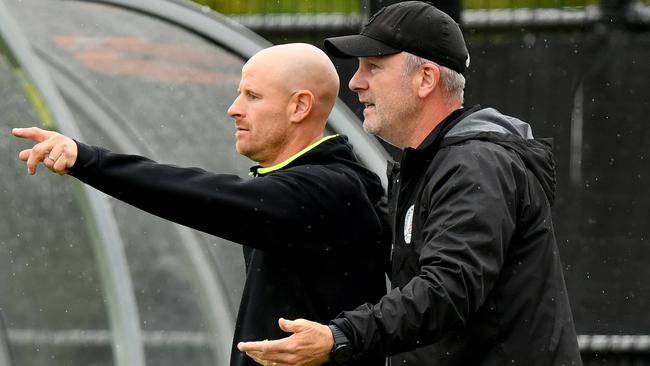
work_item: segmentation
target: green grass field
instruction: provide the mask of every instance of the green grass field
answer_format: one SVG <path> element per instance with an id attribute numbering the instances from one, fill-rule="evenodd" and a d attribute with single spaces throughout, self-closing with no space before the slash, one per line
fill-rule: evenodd
<path id="1" fill-rule="evenodd" d="M 349 0 L 277 0 L 273 1 L 263 0 L 193 0 L 196 2 L 210 7 L 224 14 L 268 13 L 359 13 L 361 6 L 361 1 Z"/>
<path id="2" fill-rule="evenodd" d="M 513 8 L 551 8 L 574 7 L 579 7 L 589 5 L 596 5 L 600 2 L 597 0 L 465 0 L 463 4 L 465 9 L 490 9 Z"/>
<path id="3" fill-rule="evenodd" d="M 355 0 L 242 0 L 193 0 L 199 4 L 206 5 L 224 14 L 252 14 L 275 13 L 359 13 L 361 9 L 361 0 Z M 597 5 L 600 0 L 463 0 L 464 9 L 488 9 L 511 8 L 546 8 L 579 7 L 587 5 Z M 650 0 L 641 0 L 645 4 L 650 5 Z"/>

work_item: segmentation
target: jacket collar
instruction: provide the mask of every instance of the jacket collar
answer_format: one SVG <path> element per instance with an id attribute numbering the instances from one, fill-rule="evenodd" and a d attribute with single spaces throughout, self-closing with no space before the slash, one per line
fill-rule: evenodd
<path id="1" fill-rule="evenodd" d="M 306 147 L 287 159 L 279 163 L 269 167 L 262 167 L 258 165 L 251 167 L 249 174 L 251 176 L 257 176 L 267 174 L 281 169 L 285 167 L 294 161 L 321 144 L 326 141 L 339 136 L 338 134 L 334 135 L 331 135 L 324 137 L 318 141 Z"/>
<path id="2" fill-rule="evenodd" d="M 467 116 L 475 112 L 481 108 L 479 104 L 466 109 L 462 108 L 455 110 L 433 129 L 433 130 L 417 148 L 416 150 L 436 150 L 446 135 L 451 130 L 461 121 Z"/>
<path id="3" fill-rule="evenodd" d="M 419 146 L 415 148 L 408 147 L 404 149 L 401 155 L 400 163 L 389 164 L 388 169 L 388 176 L 392 179 L 399 174 L 406 177 L 418 173 L 423 165 L 427 165 L 432 161 L 446 134 L 455 126 L 466 117 L 481 108 L 477 105 L 467 109 L 461 108 L 454 111 L 435 127 Z"/>
<path id="4" fill-rule="evenodd" d="M 431 160 L 440 146 L 447 133 L 455 126 L 466 117 L 480 109 L 480 105 L 477 105 L 467 109 L 461 108 L 454 111 L 435 127 L 419 146 L 415 148 L 408 147 L 403 150 L 400 163 L 397 168 L 400 169 L 409 169 L 406 165 L 411 166 L 418 166 Z"/>

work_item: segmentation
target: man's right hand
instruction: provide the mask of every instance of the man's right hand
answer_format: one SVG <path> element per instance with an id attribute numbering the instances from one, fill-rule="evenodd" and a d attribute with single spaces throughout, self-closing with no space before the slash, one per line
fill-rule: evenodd
<path id="1" fill-rule="evenodd" d="M 14 128 L 11 133 L 16 137 L 33 140 L 37 143 L 30 149 L 23 150 L 19 154 L 19 159 L 27 163 L 28 174 L 35 175 L 39 163 L 42 163 L 50 170 L 61 175 L 66 174 L 75 163 L 77 158 L 78 153 L 77 144 L 71 139 L 59 133 L 42 129 L 35 127 L 29 128 Z"/>
<path id="2" fill-rule="evenodd" d="M 288 337 L 277 340 L 239 342 L 237 346 L 240 351 L 245 352 L 258 363 L 265 365 L 290 366 L 312 366 L 321 365 L 329 360 L 330 353 L 334 345 L 333 333 L 328 326 L 304 319 L 288 320 L 280 318 L 279 325 L 284 332 L 293 333 Z"/>

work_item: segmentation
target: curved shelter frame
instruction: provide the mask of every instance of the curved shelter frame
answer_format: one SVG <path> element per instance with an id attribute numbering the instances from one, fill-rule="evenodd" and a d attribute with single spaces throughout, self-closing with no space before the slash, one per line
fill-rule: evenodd
<path id="1" fill-rule="evenodd" d="M 174 149 L 168 144 L 152 145 L 149 141 L 160 133 L 154 125 L 140 126 L 138 116 L 162 114 L 170 106 L 156 105 L 158 98 L 172 96 L 191 104 L 186 95 L 202 88 L 206 79 L 232 84 L 242 62 L 270 43 L 224 16 L 184 1 L 120 0 L 43 2 L 32 0 L 13 2 L 0 0 L 0 46 L 0 62 L 4 56 L 10 65 L 6 66 L 21 83 L 25 98 L 44 127 L 58 130 L 78 140 L 103 143 L 116 150 L 141 154 L 157 160 L 168 158 L 163 152 Z M 107 331 L 103 331 L 101 316 L 86 315 L 86 322 L 99 329 L 71 330 L 66 328 L 37 331 L 27 315 L 18 326 L 12 320 L 12 312 L 8 312 L 9 344 L 5 353 L 0 347 L 0 363 L 10 364 L 9 347 L 45 343 L 52 347 L 99 346 L 111 344 L 112 364 L 135 366 L 160 363 L 176 348 L 183 346 L 209 349 L 198 356 L 184 356 L 191 351 L 175 351 L 170 363 L 187 360 L 195 364 L 227 364 L 239 293 L 235 285 L 242 283 L 243 271 L 222 269 L 231 265 L 236 252 L 201 233 L 173 224 L 160 235 L 154 229 L 163 224 L 154 220 L 136 228 L 129 226 L 136 222 L 149 220 L 89 187 L 71 180 L 69 191 L 80 213 L 80 226 L 70 231 L 83 230 L 86 234 L 94 260 L 102 300 L 90 306 L 105 311 Z M 175 299 L 168 304 L 156 305 L 156 291 L 134 281 L 149 272 L 140 247 L 156 247 L 170 240 L 171 248 L 182 253 L 182 259 L 169 260 L 173 264 L 165 264 L 165 249 L 157 249 L 160 260 L 152 260 L 162 273 L 191 288 L 188 292 L 196 304 L 186 305 L 173 294 L 167 296 Z M 348 135 L 362 161 L 384 178 L 386 154 L 379 144 L 363 132 L 357 118 L 339 101 L 330 116 L 329 125 L 334 132 Z M 99 25 L 91 26 L 83 22 L 84 13 L 89 17 L 95 12 L 102 12 L 102 18 L 128 19 L 130 26 L 118 36 L 104 37 Z M 135 65 L 120 57 L 111 64 L 97 64 L 95 57 L 127 56 L 145 52 L 138 70 L 150 79 L 133 81 L 132 69 L 118 67 Z M 197 67 L 174 80 L 173 67 L 156 74 L 155 68 L 176 60 L 182 68 L 188 65 L 177 59 L 190 55 L 201 73 L 193 80 Z M 55 12 L 54 7 L 66 8 L 59 14 L 79 12 L 78 24 L 66 28 L 55 22 L 66 20 L 44 13 L 45 25 L 34 21 L 39 12 Z M 170 37 L 182 45 L 187 38 L 200 44 L 195 51 L 154 40 L 159 30 L 178 29 L 160 38 Z M 165 316 L 197 312 L 202 315 L 185 323 L 181 315 L 174 319 L 179 332 L 162 323 Z M 129 88 L 146 88 L 146 92 L 135 98 L 121 95 Z M 232 151 L 232 139 L 215 135 L 217 143 Z M 219 74 L 209 72 L 215 61 L 230 68 Z M 247 162 L 237 161 L 226 168 L 239 173 Z M 111 77 L 120 78 L 120 86 L 110 90 Z M 150 30 L 150 37 L 126 37 L 129 31 L 142 35 Z M 0 291 L 15 289 L 9 281 L 0 285 Z M 179 164 L 191 162 L 191 156 L 178 159 Z M 147 243 L 139 230 L 150 236 L 152 243 Z M 57 357 L 77 357 L 64 354 L 51 351 Z M 18 240 L 16 245 L 25 248 L 25 240 Z M 78 70 L 77 62 L 91 71 Z M 180 280 L 169 273 L 182 273 Z M 36 360 L 23 362 L 39 366 Z M 150 60 L 162 55 L 164 61 Z M 154 284 L 159 285 L 165 280 L 155 279 Z M 203 118 L 192 116 L 192 123 Z M 217 109 L 226 114 L 222 104 Z M 15 236 L 29 236 L 24 231 Z M 166 349 L 162 351 L 151 351 L 157 347 Z M 75 234 L 68 234 L 73 242 Z M 18 352 L 19 358 L 27 352 Z M 192 84 L 191 90 L 184 84 Z"/>

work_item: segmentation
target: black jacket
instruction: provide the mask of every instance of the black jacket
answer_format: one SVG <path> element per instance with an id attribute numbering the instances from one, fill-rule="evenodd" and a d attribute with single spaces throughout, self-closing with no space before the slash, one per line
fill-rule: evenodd
<path id="1" fill-rule="evenodd" d="M 529 125 L 488 108 L 480 110 L 476 107 L 467 111 L 457 110 L 439 125 L 418 149 L 405 149 L 400 163 L 392 167 L 389 203 L 393 227 L 392 278 L 393 290 L 374 305 L 368 304 L 347 312 L 333 321 L 352 341 L 357 355 L 376 353 L 394 355 L 391 365 L 582 365 L 550 214 L 555 185 L 554 166 L 550 144 L 533 139 Z"/>
<path id="2" fill-rule="evenodd" d="M 377 176 L 362 166 L 355 157 L 347 138 L 332 136 L 273 168 L 253 167 L 251 171 L 255 178 L 243 179 L 237 176 L 211 173 L 197 168 L 183 168 L 157 163 L 139 156 L 115 154 L 103 149 L 78 143 L 79 151 L 78 159 L 70 174 L 104 192 L 143 210 L 181 224 L 245 245 L 247 276 L 235 330 L 231 365 L 254 365 L 253 361 L 235 348 L 236 342 L 286 337 L 278 327 L 278 318 L 304 318 L 325 323 L 343 310 L 367 302 L 378 301 L 386 292 L 384 272 L 388 254 L 382 217 L 383 189 Z M 376 357 L 377 365 L 383 365 L 383 357 Z"/>

